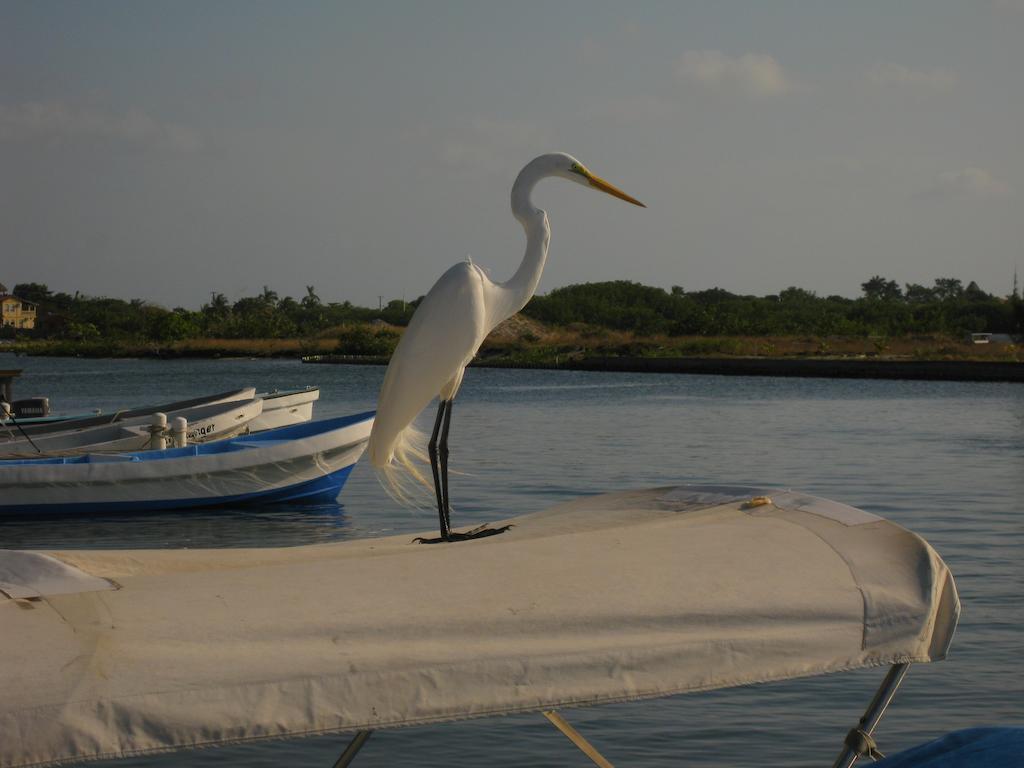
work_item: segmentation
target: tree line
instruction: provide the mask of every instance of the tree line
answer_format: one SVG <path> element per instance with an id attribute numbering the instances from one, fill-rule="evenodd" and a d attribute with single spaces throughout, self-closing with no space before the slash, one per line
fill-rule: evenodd
<path id="1" fill-rule="evenodd" d="M 14 286 L 13 294 L 38 305 L 35 337 L 87 341 L 100 340 L 146 340 L 168 342 L 197 338 L 248 339 L 270 339 L 311 337 L 338 326 L 379 320 L 396 325 L 406 325 L 415 306 L 396 299 L 380 309 L 358 307 L 349 302 L 323 303 L 311 285 L 299 300 L 289 296 L 281 297 L 266 285 L 260 294 L 231 301 L 222 293 L 214 292 L 197 312 L 180 307 L 171 310 L 139 299 L 127 300 L 50 291 L 44 283 L 26 283 Z"/>
<path id="2" fill-rule="evenodd" d="M 556 327 L 580 324 L 634 332 L 641 335 L 776 336 L 784 335 L 849 336 L 932 334 L 958 335 L 967 332 L 1024 333 L 1024 304 L 1016 291 L 1004 298 L 984 292 L 973 281 L 966 285 L 954 278 L 937 278 L 932 286 L 898 283 L 876 275 L 861 284 L 862 295 L 855 299 L 838 296 L 818 297 L 814 292 L 792 286 L 775 295 L 759 296 L 735 294 L 720 288 L 689 292 L 677 285 L 668 290 L 628 281 L 573 284 L 533 298 L 522 313 Z M 322 302 L 312 285 L 301 298 L 282 297 L 266 286 L 260 294 L 231 301 L 216 291 L 199 310 L 167 309 L 138 299 L 126 300 L 50 291 L 44 283 L 25 283 L 14 286 L 13 294 L 38 305 L 36 329 L 28 334 L 39 338 L 84 341 L 144 340 L 161 343 L 200 338 L 247 339 L 309 338 L 333 331 L 352 334 L 351 326 L 379 321 L 396 326 L 406 326 L 421 298 L 411 302 L 393 300 L 379 309 L 360 307 L 348 302 Z M 14 335 L 14 329 L 5 328 L 5 335 Z"/>
<path id="3" fill-rule="evenodd" d="M 959 335 L 967 332 L 1024 333 L 1024 306 L 1017 292 L 1007 297 L 997 297 L 982 291 L 973 280 L 966 287 L 956 278 L 937 278 L 931 288 L 911 283 L 902 288 L 895 282 L 876 275 L 861 284 L 862 295 L 855 299 L 835 295 L 823 297 L 799 287 L 790 287 L 775 295 L 759 296 L 734 294 L 719 288 L 691 292 L 675 285 L 668 291 L 627 281 L 570 285 L 534 298 L 523 312 L 537 320 L 558 325 L 580 323 L 632 331 L 642 335 L 773 336 L 795 335 L 852 336 L 931 334 Z"/>

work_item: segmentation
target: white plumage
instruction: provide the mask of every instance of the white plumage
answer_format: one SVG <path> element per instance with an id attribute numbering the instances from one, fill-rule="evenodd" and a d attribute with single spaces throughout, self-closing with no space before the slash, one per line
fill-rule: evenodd
<path id="1" fill-rule="evenodd" d="M 524 307 L 537 289 L 548 253 L 550 229 L 546 213 L 532 205 L 531 192 L 538 180 L 555 175 L 606 192 L 636 205 L 644 205 L 591 173 L 579 161 L 563 152 L 538 156 L 523 168 L 513 186 L 511 196 L 512 212 L 526 230 L 527 242 L 525 255 L 515 274 L 505 283 L 494 283 L 472 261 L 460 262 L 446 271 L 421 301 L 389 362 L 380 394 L 368 451 L 372 464 L 379 470 L 387 490 L 400 499 L 409 499 L 408 477 L 436 492 L 442 540 L 489 535 L 495 529 L 451 536 L 448 523 L 449 507 L 447 496 L 447 427 L 451 413 L 451 402 L 461 386 L 464 371 L 491 330 Z M 414 420 L 436 395 L 441 401 L 430 446 L 413 426 Z M 422 462 L 430 462 L 434 482 L 419 469 Z"/>

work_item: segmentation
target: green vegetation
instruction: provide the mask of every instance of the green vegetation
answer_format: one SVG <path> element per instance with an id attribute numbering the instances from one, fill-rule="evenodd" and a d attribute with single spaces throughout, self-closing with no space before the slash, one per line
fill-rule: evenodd
<path id="1" fill-rule="evenodd" d="M 960 280 L 939 278 L 932 289 L 910 283 L 903 291 L 896 283 L 877 276 L 862 284 L 863 297 L 851 299 L 838 296 L 818 297 L 812 292 L 795 287 L 764 297 L 737 295 L 718 288 L 690 293 L 677 286 L 668 291 L 624 281 L 566 286 L 534 298 L 523 313 L 542 322 L 561 326 L 582 323 L 646 335 L 663 334 L 671 336 L 780 336 L 809 334 L 819 336 L 883 336 L 894 337 L 918 334 L 942 334 L 958 336 L 968 332 L 1024 333 L 1024 308 L 1019 297 L 999 298 L 983 292 L 973 281 L 965 289 Z"/>
<path id="2" fill-rule="evenodd" d="M 953 278 L 938 278 L 932 287 L 908 283 L 905 287 L 877 275 L 863 283 L 861 298 L 821 297 L 796 286 L 770 296 L 737 295 L 718 288 L 690 293 L 677 286 L 669 291 L 625 281 L 571 285 L 534 298 L 522 312 L 516 331 L 493 334 L 481 352 L 483 356 L 538 363 L 565 355 L 672 356 L 713 355 L 895 355 L 921 358 L 967 355 L 969 346 L 961 343 L 965 332 L 1024 334 L 1024 303 L 1019 296 L 997 297 Z M 29 332 L 4 329 L 3 335 L 16 340 L 14 350 L 34 354 L 123 355 L 295 355 L 331 353 L 369 357 L 388 356 L 419 302 L 392 301 L 378 310 L 345 303 L 323 303 L 310 285 L 302 299 L 282 298 L 267 286 L 259 295 L 230 302 L 219 292 L 198 310 L 168 309 L 141 301 L 54 293 L 41 283 L 15 285 L 13 293 L 38 305 L 37 329 Z M 998 356 L 1018 359 L 1018 347 L 1002 344 Z M 995 344 L 992 350 L 973 350 L 970 355 L 995 356 Z"/>
<path id="3" fill-rule="evenodd" d="M 406 325 L 416 305 L 395 300 L 379 311 L 357 307 L 348 302 L 323 304 L 312 286 L 307 287 L 307 294 L 299 301 L 287 296 L 281 299 L 275 291 L 265 287 L 259 296 L 241 298 L 232 304 L 222 293 L 213 293 L 209 302 L 195 312 L 180 307 L 170 310 L 136 299 L 130 300 L 52 293 L 45 284 L 28 283 L 14 286 L 14 294 L 38 305 L 37 329 L 28 338 L 85 342 L 128 343 L 150 342 L 160 344 L 189 339 L 279 339 L 316 337 L 328 330 L 342 325 L 380 320 L 393 325 Z"/>

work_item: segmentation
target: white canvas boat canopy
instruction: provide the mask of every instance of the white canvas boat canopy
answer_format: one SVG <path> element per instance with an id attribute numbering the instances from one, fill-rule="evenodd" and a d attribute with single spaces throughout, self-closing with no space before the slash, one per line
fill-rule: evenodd
<path id="1" fill-rule="evenodd" d="M 514 527 L 499 536 L 449 544 L 414 544 L 405 536 L 293 548 L 235 550 L 82 551 L 0 556 L 0 645 L 0 766 L 27 766 L 266 738 L 363 730 L 648 698 L 881 665 L 943 659 L 960 609 L 952 576 L 935 551 L 921 537 L 869 513 L 797 492 L 769 489 L 681 486 L 584 498 L 514 520 Z M 764 495 L 770 503 L 750 504 L 751 497 Z"/>

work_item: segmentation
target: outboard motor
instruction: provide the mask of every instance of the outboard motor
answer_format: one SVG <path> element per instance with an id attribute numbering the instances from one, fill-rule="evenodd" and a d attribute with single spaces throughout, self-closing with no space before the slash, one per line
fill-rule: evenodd
<path id="1" fill-rule="evenodd" d="M 27 418 L 47 416 L 50 414 L 49 398 L 45 397 L 34 397 L 16 400 L 10 403 L 11 410 L 15 418 Z"/>

